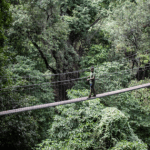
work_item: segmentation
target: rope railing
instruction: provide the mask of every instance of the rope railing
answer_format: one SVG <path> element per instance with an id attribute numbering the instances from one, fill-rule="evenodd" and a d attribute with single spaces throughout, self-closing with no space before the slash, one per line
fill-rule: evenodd
<path id="1" fill-rule="evenodd" d="M 62 75 L 75 73 L 80 72 L 78 73 L 82 72 L 89 71 L 89 68 L 85 68 L 87 69 L 77 70 L 70 72 L 61 73 L 53 74 L 41 75 L 40 77 L 44 77 L 49 76 L 49 77 L 53 76 L 57 76 L 60 75 L 58 76 Z M 9 75 L 9 78 L 20 79 L 35 78 L 39 78 L 37 76 L 33 76 L 29 75 L 28 76 L 18 77 L 10 77 Z M 116 61 L 119 62 L 123 62 L 124 60 L 128 60 L 126 59 L 133 57 L 131 56 L 136 56 L 137 55 L 137 51 L 136 53 L 123 58 L 119 60 Z M 148 50 L 146 50 L 142 53 L 146 53 L 144 52 L 149 53 L 150 53 Z M 4 76 L 0 76 L 0 78 L 7 78 Z M 114 59 L 113 61 L 115 61 Z"/>
<path id="2" fill-rule="evenodd" d="M 43 82 L 45 83 L 41 82 L 43 83 L 34 84 L 19 86 L 13 86 L 8 88 L 4 88 L 0 89 L 0 92 L 4 90 L 6 90 L 16 88 L 24 88 L 28 87 L 39 86 L 43 85 L 54 86 L 52 84 L 60 83 L 65 82 L 77 81 L 80 80 L 85 79 L 88 77 L 83 77 L 81 78 L 77 78 L 68 80 L 64 80 L 51 82 Z M 121 71 L 114 72 L 107 74 L 103 74 L 97 77 L 111 76 L 110 75 L 122 73 L 129 71 L 137 70 L 139 67 L 135 67 L 137 68 L 123 70 Z M 143 69 L 148 68 L 150 67 L 141 67 Z"/>

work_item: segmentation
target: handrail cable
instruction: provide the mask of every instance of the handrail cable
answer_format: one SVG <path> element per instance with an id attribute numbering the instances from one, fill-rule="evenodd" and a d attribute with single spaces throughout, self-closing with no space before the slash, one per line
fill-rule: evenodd
<path id="1" fill-rule="evenodd" d="M 33 84 L 21 86 L 13 86 L 8 88 L 4 88 L 0 89 L 0 91 L 5 90 L 11 89 L 14 88 L 20 88 L 29 87 L 41 85 L 50 84 L 56 83 L 67 82 L 79 80 L 85 79 L 88 77 L 84 77 L 80 78 L 76 78 L 68 80 L 64 80 L 52 82 L 46 82 L 37 84 Z M 103 74 L 97 77 L 109 76 L 113 74 L 122 73 L 120 72 L 124 73 L 123 72 L 136 70 L 140 67 L 136 67 L 137 68 L 122 70 L 123 71 L 119 71 L 107 74 Z M 149 68 L 147 67 L 142 67 L 144 68 L 141 67 L 142 69 Z"/>
<path id="2" fill-rule="evenodd" d="M 52 76 L 61 75 L 74 73 L 79 72 L 83 72 L 89 70 L 87 67 L 86 69 L 78 70 L 70 72 L 61 73 L 53 74 L 46 75 L 42 75 L 42 77 L 47 76 Z M 116 61 L 122 62 L 120 60 L 124 60 L 136 55 L 137 53 L 137 52 L 134 54 L 130 55 L 127 57 L 122 58 L 122 59 L 118 60 Z M 19 78 L 35 78 L 37 77 L 32 77 L 28 75 L 28 76 L 25 77 L 25 76 Z M 150 53 L 150 52 L 148 52 L 148 50 L 143 51 L 145 52 Z M 4 76 L 0 76 L 2 78 L 4 78 Z M 15 77 L 11 77 L 12 78 L 17 78 Z M 115 61 L 117 60 L 112 60 Z M 95 69 L 96 69 L 96 68 L 95 67 Z M 9 77 L 9 78 L 10 78 L 10 77 Z"/>

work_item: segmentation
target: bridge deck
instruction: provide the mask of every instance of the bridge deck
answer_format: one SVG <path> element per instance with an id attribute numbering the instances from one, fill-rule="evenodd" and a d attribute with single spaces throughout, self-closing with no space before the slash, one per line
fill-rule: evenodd
<path id="1" fill-rule="evenodd" d="M 91 100 L 92 99 L 104 97 L 113 95 L 126 92 L 142 88 L 145 88 L 150 86 L 150 83 L 146 83 L 148 84 L 144 84 L 132 87 L 119 90 L 108 92 L 100 94 L 97 94 L 96 97 L 86 98 L 88 97 L 83 97 L 74 99 L 68 100 L 57 102 L 44 104 L 32 106 L 26 107 L 15 109 L 4 111 L 0 112 L 0 116 L 10 114 L 21 112 L 32 110 L 40 109 L 50 107 L 61 105 L 69 104 L 72 103 L 79 102 L 87 100 Z"/>

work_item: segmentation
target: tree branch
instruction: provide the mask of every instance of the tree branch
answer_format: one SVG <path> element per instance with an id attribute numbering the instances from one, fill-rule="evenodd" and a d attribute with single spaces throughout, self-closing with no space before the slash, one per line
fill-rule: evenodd
<path id="1" fill-rule="evenodd" d="M 99 17 L 98 19 L 93 22 L 90 26 L 91 27 L 95 25 L 101 18 Z"/>
<path id="2" fill-rule="evenodd" d="M 54 73 L 55 74 L 56 74 L 56 70 L 49 66 L 47 59 L 40 48 L 37 44 L 37 43 L 33 41 L 32 36 L 31 38 L 30 33 L 28 33 L 28 37 L 29 37 L 33 45 L 36 47 L 40 54 L 42 58 L 43 59 L 47 69 L 48 69 Z"/>

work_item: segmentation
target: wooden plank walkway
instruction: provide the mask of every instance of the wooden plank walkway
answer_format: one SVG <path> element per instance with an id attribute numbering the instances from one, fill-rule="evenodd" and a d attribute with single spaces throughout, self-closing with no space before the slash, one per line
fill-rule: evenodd
<path id="1" fill-rule="evenodd" d="M 148 84 L 144 84 L 132 87 L 119 90 L 108 92 L 100 94 L 97 94 L 96 97 L 86 98 L 88 97 L 83 97 L 74 99 L 68 100 L 57 102 L 44 104 L 32 106 L 26 107 L 15 109 L 4 111 L 0 112 L 0 116 L 10 114 L 22 112 L 32 110 L 40 109 L 50 107 L 61 105 L 70 104 L 70 103 L 74 103 L 83 101 L 88 100 L 99 98 L 113 95 L 122 93 L 130 91 L 135 90 L 142 88 L 145 88 L 150 86 L 150 83 L 146 83 Z"/>

